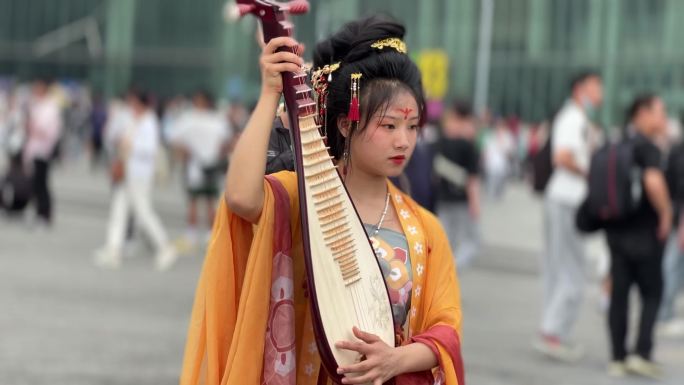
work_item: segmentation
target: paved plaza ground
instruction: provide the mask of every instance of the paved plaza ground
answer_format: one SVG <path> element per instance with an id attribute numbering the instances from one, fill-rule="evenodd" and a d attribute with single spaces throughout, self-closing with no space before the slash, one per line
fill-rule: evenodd
<path id="1" fill-rule="evenodd" d="M 0 221 L 0 385 L 148 385 L 177 384 L 189 314 L 202 259 L 202 252 L 181 259 L 170 272 L 156 273 L 144 242 L 138 244 L 136 257 L 125 260 L 119 271 L 101 271 L 92 265 L 92 252 L 103 243 L 108 212 L 108 182 L 103 173 L 90 173 L 86 166 L 76 161 L 57 169 L 53 178 L 56 198 L 56 225 L 49 231 L 32 229 L 23 222 Z M 522 385 L 649 384 L 654 382 L 635 378 L 612 380 L 605 375 L 608 353 L 604 314 L 599 309 L 594 289 L 590 287 L 577 330 L 577 340 L 586 347 L 588 355 L 576 365 L 559 364 L 540 357 L 530 347 L 536 332 L 540 298 L 537 264 L 541 239 L 540 207 L 523 186 L 513 186 L 502 202 L 487 205 L 482 224 L 486 249 L 475 265 L 462 273 L 461 284 L 464 316 L 463 345 L 468 385 L 518 384 Z M 155 203 L 170 233 L 176 237 L 183 232 L 184 198 L 179 183 L 172 182 L 157 189 Z M 667 375 L 659 384 L 684 385 L 684 340 L 661 340 L 657 342 L 656 359 L 664 365 Z M 680 314 L 684 314 L 684 303 L 679 302 Z"/>

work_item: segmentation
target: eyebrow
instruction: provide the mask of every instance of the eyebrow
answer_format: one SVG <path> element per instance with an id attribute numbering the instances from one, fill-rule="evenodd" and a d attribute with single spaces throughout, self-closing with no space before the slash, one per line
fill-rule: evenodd
<path id="1" fill-rule="evenodd" d="M 404 120 L 404 118 L 402 117 L 386 114 L 387 115 L 379 116 L 378 117 L 379 119 L 390 118 L 388 119 L 399 120 Z M 406 120 L 414 120 L 419 119 L 419 116 L 417 115 L 410 117 Z"/>

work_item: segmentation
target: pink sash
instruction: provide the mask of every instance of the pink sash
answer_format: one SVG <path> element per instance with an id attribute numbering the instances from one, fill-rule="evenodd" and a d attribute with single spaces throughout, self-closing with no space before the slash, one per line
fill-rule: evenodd
<path id="1" fill-rule="evenodd" d="M 289 213 L 289 196 L 282 185 L 275 177 L 267 176 L 266 178 L 272 189 L 275 199 L 275 213 L 274 236 L 273 265 L 271 280 L 271 292 L 266 333 L 262 379 L 262 384 L 273 385 L 296 385 L 295 320 L 294 297 L 293 262 L 290 253 L 292 246 Z"/>

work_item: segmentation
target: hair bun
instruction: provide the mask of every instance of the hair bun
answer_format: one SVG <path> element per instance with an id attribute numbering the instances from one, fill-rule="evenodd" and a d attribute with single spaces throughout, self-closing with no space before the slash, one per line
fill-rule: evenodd
<path id="1" fill-rule="evenodd" d="M 316 68 L 329 64 L 338 62 L 349 63 L 354 62 L 375 53 L 378 54 L 384 52 L 371 47 L 371 44 L 379 40 L 393 37 L 403 39 L 405 33 L 405 29 L 403 25 L 391 17 L 384 15 L 375 15 L 355 21 L 347 23 L 336 33 L 329 38 L 317 44 L 313 54 L 314 66 Z"/>

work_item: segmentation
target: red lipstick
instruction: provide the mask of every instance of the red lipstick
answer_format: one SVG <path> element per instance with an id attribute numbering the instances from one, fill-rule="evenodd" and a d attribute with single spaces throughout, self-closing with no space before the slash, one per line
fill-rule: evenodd
<path id="1" fill-rule="evenodd" d="M 396 156 L 389 158 L 394 164 L 399 165 L 403 164 L 406 158 L 406 157 L 402 155 L 397 155 L 399 156 Z"/>

